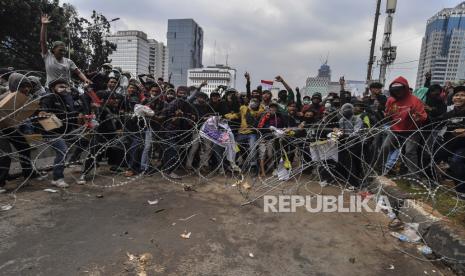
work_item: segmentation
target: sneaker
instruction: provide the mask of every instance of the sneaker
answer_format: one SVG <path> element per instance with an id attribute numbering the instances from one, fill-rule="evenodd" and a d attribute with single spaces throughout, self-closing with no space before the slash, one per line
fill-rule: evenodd
<path id="1" fill-rule="evenodd" d="M 135 175 L 135 172 L 131 170 L 129 170 L 125 172 L 124 175 L 126 177 L 131 177 Z"/>
<path id="2" fill-rule="evenodd" d="M 47 179 L 48 175 L 49 174 L 45 173 L 36 172 L 31 175 L 30 179 L 34 179 L 40 181 Z"/>
<path id="3" fill-rule="evenodd" d="M 5 193 L 7 190 L 2 187 L 0 187 L 0 194 Z"/>
<path id="4" fill-rule="evenodd" d="M 54 180 L 50 183 L 53 185 L 60 188 L 66 188 L 70 186 L 63 180 L 65 179 L 57 179 L 59 180 Z"/>
<path id="5" fill-rule="evenodd" d="M 240 173 L 241 171 L 240 167 L 239 167 L 235 164 L 231 164 L 231 170 L 234 172 Z"/>
<path id="6" fill-rule="evenodd" d="M 180 176 L 173 172 L 172 172 L 167 176 L 173 179 L 181 179 L 181 176 Z"/>
<path id="7" fill-rule="evenodd" d="M 81 175 L 77 181 L 77 184 L 80 185 L 85 185 L 86 183 L 86 177 L 85 175 Z"/>

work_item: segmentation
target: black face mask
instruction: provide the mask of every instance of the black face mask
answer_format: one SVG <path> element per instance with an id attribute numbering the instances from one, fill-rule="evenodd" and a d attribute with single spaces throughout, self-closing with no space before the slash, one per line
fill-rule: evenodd
<path id="1" fill-rule="evenodd" d="M 287 99 L 287 95 L 279 95 L 279 99 L 282 101 L 285 101 Z"/>
<path id="2" fill-rule="evenodd" d="M 348 109 L 350 110 L 344 110 L 342 113 L 343 116 L 348 119 L 352 117 L 354 113 L 353 114 L 353 110 L 352 110 Z"/>
<path id="3" fill-rule="evenodd" d="M 390 87 L 389 90 L 390 96 L 394 97 L 396 99 L 400 99 L 404 93 L 405 87 L 401 86 L 398 86 L 394 87 Z"/>
<path id="4" fill-rule="evenodd" d="M 311 123 L 315 120 L 314 119 L 313 117 L 304 117 L 304 119 L 303 120 L 307 123 Z"/>
<path id="5" fill-rule="evenodd" d="M 333 101 L 332 105 L 337 108 L 340 107 L 340 102 L 337 101 Z"/>

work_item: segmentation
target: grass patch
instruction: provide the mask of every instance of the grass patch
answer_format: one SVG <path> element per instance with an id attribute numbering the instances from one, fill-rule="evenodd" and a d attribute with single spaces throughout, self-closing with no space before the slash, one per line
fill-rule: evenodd
<path id="1" fill-rule="evenodd" d="M 431 207 L 431 209 L 450 219 L 450 221 L 465 228 L 465 201 L 458 199 L 456 195 L 451 188 L 444 186 L 428 189 L 416 183 L 405 180 L 395 180 L 398 187 L 403 191 L 409 194 L 411 198 L 419 201 Z"/>

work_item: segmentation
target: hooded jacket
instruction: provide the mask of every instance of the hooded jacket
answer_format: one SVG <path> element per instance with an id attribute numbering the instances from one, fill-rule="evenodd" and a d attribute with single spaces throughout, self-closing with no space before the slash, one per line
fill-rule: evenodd
<path id="1" fill-rule="evenodd" d="M 340 120 L 339 121 L 339 128 L 343 131 L 344 135 L 351 137 L 357 135 L 359 132 L 363 127 L 363 121 L 359 118 L 361 117 L 356 116 L 353 114 L 348 118 L 344 116 L 345 111 L 353 110 L 351 111 L 353 112 L 354 107 L 353 105 L 349 103 L 345 103 L 341 108 L 340 112 L 341 116 Z"/>
<path id="2" fill-rule="evenodd" d="M 21 85 L 27 84 L 32 87 L 32 85 L 29 79 L 25 75 L 18 73 L 13 73 L 9 76 L 8 81 L 8 83 L 10 92 L 16 92 L 20 86 Z"/>
<path id="3" fill-rule="evenodd" d="M 410 131 L 414 131 L 418 129 L 425 122 L 427 118 L 427 114 L 425 111 L 423 103 L 416 97 L 410 92 L 409 87 L 408 81 L 402 77 L 398 77 L 390 84 L 390 88 L 394 83 L 401 83 L 404 87 L 403 94 L 402 98 L 398 99 L 391 96 L 388 99 L 386 103 L 386 108 L 385 112 L 387 117 L 391 118 L 392 122 L 391 129 L 394 132 Z"/>

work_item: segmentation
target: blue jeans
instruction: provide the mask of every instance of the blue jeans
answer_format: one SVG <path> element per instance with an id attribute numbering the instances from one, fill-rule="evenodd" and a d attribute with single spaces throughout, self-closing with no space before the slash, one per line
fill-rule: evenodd
<path id="1" fill-rule="evenodd" d="M 249 159 L 250 160 L 250 164 L 251 166 L 255 166 L 257 165 L 256 152 L 258 151 L 258 147 L 256 146 L 257 138 L 256 134 L 238 134 L 237 138 L 237 142 L 242 146 L 248 150 L 248 154 L 242 157 Z M 256 150 L 255 152 L 254 150 L 254 146 Z M 252 154 L 255 156 L 250 156 Z"/>
<path id="2" fill-rule="evenodd" d="M 385 172 L 387 172 L 391 170 L 394 166 L 396 163 L 398 159 L 400 154 L 400 150 L 399 149 L 395 149 L 389 153 L 387 161 L 385 165 Z"/>
<path id="3" fill-rule="evenodd" d="M 68 150 L 68 148 L 64 139 L 59 137 L 55 138 L 49 138 L 47 142 L 52 148 L 55 152 L 55 155 L 53 171 L 53 180 L 56 180 L 64 178 L 64 172 L 66 155 Z"/>
<path id="4" fill-rule="evenodd" d="M 136 135 L 132 135 L 129 137 L 131 141 L 130 147 L 128 151 L 129 157 L 129 168 L 133 171 L 139 173 L 141 172 L 141 159 L 138 159 L 137 149 L 138 150 L 140 145 L 144 143 L 144 142 L 141 138 Z"/>
<path id="5" fill-rule="evenodd" d="M 456 184 L 456 189 L 458 192 L 465 193 L 465 148 L 460 148 L 455 150 L 450 159 L 450 167 L 451 175 L 453 179 Z"/>

